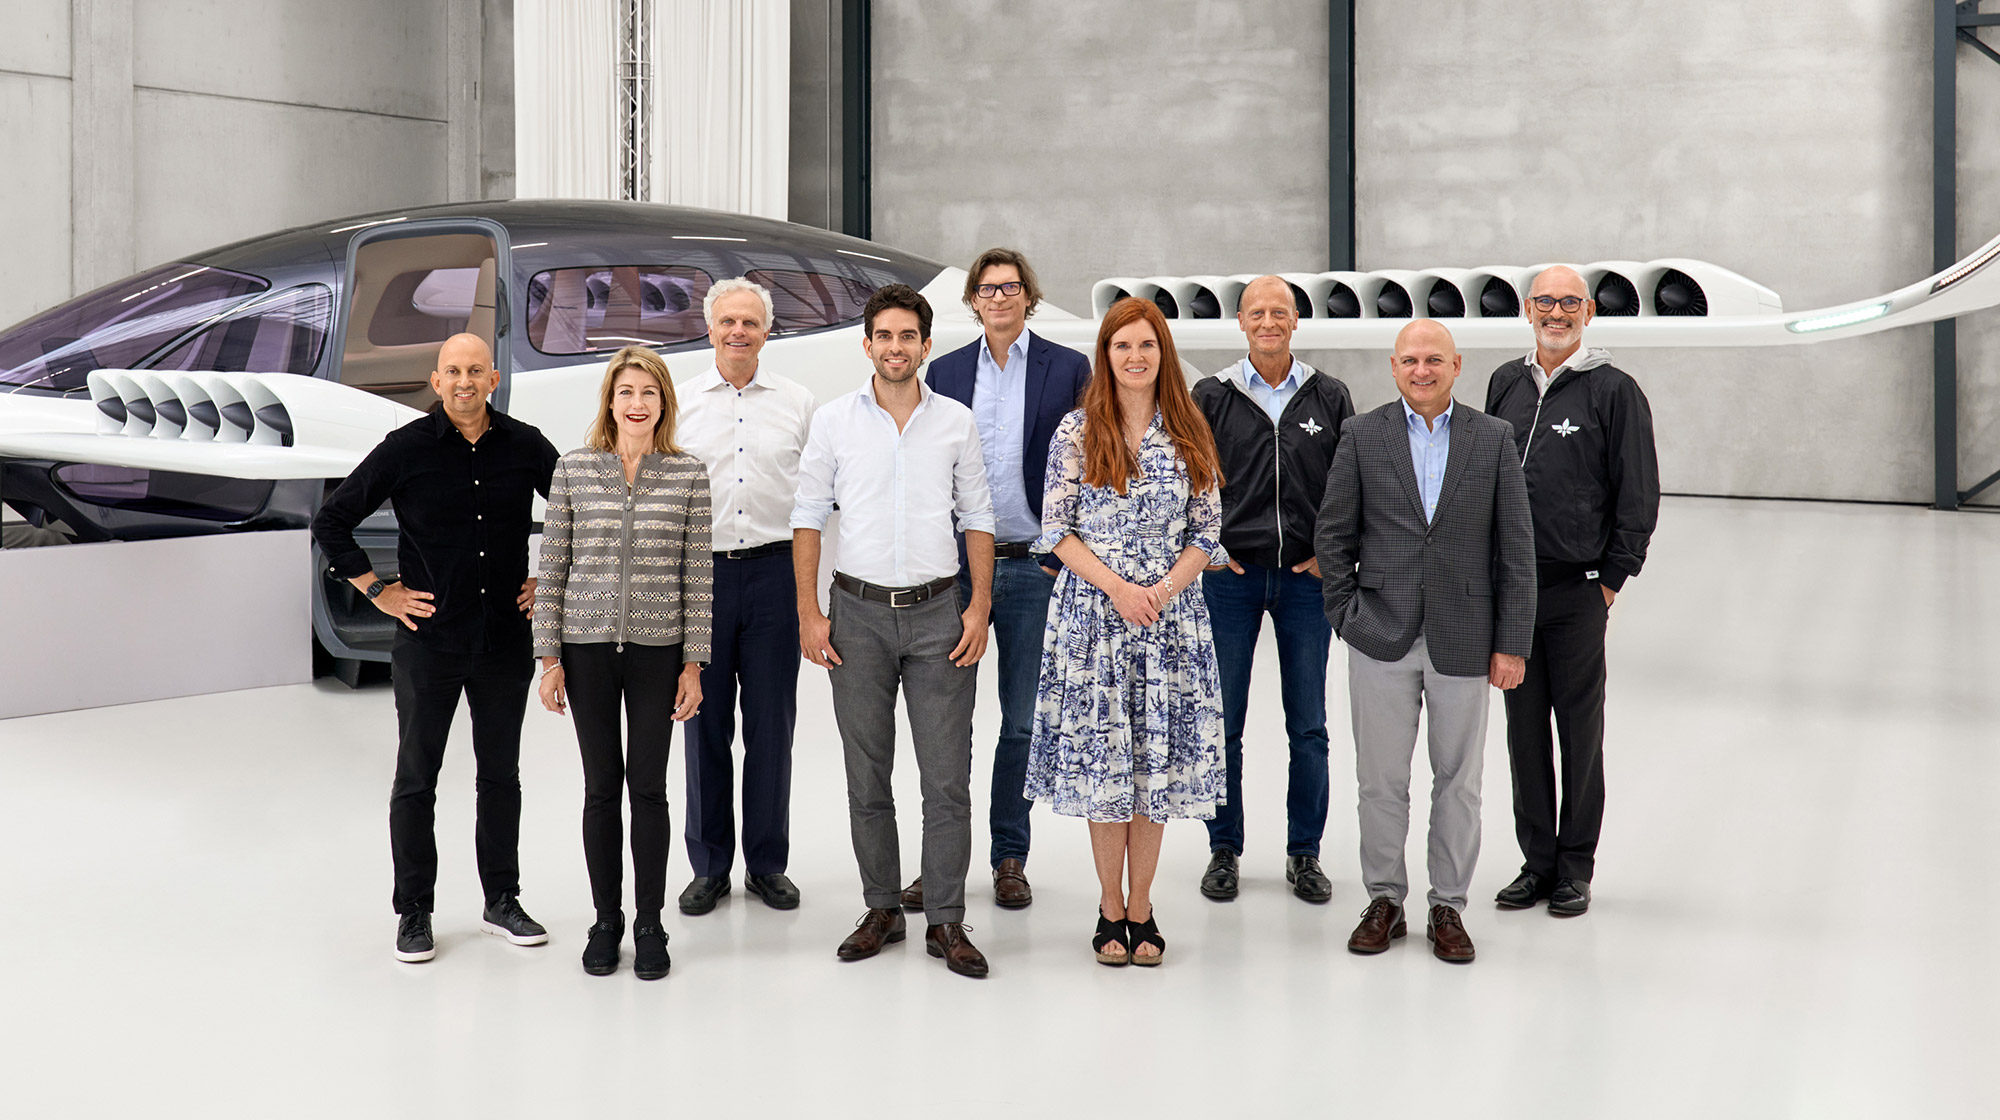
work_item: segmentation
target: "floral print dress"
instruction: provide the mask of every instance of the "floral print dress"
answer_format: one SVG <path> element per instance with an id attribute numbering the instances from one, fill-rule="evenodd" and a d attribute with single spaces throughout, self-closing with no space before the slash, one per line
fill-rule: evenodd
<path id="1" fill-rule="evenodd" d="M 1056 813 L 1102 822 L 1183 817 L 1209 819 L 1225 799 L 1222 710 L 1217 663 L 1205 599 L 1194 586 L 1176 594 L 1149 628 L 1131 625 L 1119 614 L 1107 594 L 1066 568 L 1057 577 L 1046 627 L 1024 797 L 1048 800 Z M 1213 564 L 1227 560 L 1219 538 L 1220 492 L 1191 493 L 1187 473 L 1156 411 L 1138 452 L 1139 473 L 1123 493 L 1082 483 L 1084 413 L 1078 409 L 1062 420 L 1050 445 L 1043 529 L 1034 551 L 1047 552 L 1072 533 L 1117 574 L 1142 586 L 1159 582 L 1190 544 L 1208 553 Z"/>

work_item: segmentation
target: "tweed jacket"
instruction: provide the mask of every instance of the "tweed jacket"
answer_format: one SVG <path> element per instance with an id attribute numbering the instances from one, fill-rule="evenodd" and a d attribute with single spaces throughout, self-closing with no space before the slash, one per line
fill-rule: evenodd
<path id="1" fill-rule="evenodd" d="M 681 645 L 684 662 L 707 663 L 710 651 L 712 600 L 712 522 L 708 476 L 701 461 L 689 453 L 644 455 L 632 486 L 628 488 L 618 454 L 585 449 L 570 451 L 556 465 L 548 494 L 533 623 L 535 655 L 560 656 L 562 643 L 627 642 L 652 646 Z"/>
<path id="2" fill-rule="evenodd" d="M 1321 569 L 1325 613 L 1342 641 L 1373 659 L 1394 662 L 1408 653 L 1420 631 L 1437 672 L 1454 676 L 1487 676 L 1492 653 L 1529 656 L 1536 609 L 1537 584 L 1533 524 L 1511 425 L 1459 402 L 1453 407 L 1450 445 L 1434 519 L 1426 524 L 1411 454 L 1403 402 L 1399 399 L 1346 421 L 1331 466 L 1315 533 L 1315 551 Z"/>

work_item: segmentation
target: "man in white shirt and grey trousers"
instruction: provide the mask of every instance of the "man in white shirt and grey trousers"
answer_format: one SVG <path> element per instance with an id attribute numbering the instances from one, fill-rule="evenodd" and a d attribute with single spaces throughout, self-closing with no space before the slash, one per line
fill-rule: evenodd
<path id="1" fill-rule="evenodd" d="M 800 466 L 798 499 L 791 519 L 802 654 L 828 670 L 846 764 L 851 833 L 868 910 L 837 950 L 841 960 L 863 960 L 907 936 L 900 904 L 902 873 L 891 785 L 897 690 L 903 685 L 923 798 L 922 876 L 927 923 L 926 950 L 958 974 L 983 979 L 987 960 L 964 935 L 964 886 L 971 854 L 970 769 L 976 663 L 984 653 L 991 605 L 995 523 L 975 418 L 966 406 L 928 390 L 917 376 L 930 352 L 932 309 L 917 291 L 899 283 L 876 291 L 864 308 L 864 348 L 875 370 L 867 384 L 818 410 Z M 822 530 L 836 503 L 841 511 L 830 616 L 820 611 L 817 586 Z M 972 596 L 961 613 L 955 589 L 959 563 L 953 520 L 964 535 Z"/>

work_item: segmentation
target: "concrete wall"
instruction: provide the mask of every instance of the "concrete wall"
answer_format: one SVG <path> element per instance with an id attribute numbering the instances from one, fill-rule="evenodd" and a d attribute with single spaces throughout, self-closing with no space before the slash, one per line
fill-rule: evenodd
<path id="1" fill-rule="evenodd" d="M 1469 0 L 1410 0 L 1357 5 L 1357 262 L 1365 268 L 1685 256 L 1719 262 L 1776 289 L 1793 309 L 1835 303 L 1901 286 L 1930 272 L 1930 5 L 1888 0 L 1689 6 L 1669 0 L 1562 0 L 1528 9 Z M 960 263 L 986 244 L 1015 243 L 1033 256 L 1056 303 L 1082 310 L 1091 280 L 1110 274 L 1222 272 L 1325 266 L 1327 31 L 1323 7 L 1252 0 L 1171 0 L 1146 6 L 1144 20 L 1114 18 L 1125 6 L 1039 0 L 941 5 L 875 2 L 875 233 L 884 242 Z M 1664 485 L 1679 492 L 1923 501 L 1931 497 L 1930 330 L 1919 327 L 1846 343 L 1758 350 L 1634 351 L 1620 357 L 1647 388 L 1658 416 Z M 2000 232 L 2000 65 L 1960 48 L 1961 248 Z M 1961 482 L 2000 470 L 2000 312 L 1961 322 Z M 1385 354 L 1309 354 L 1344 377 L 1363 406 L 1391 399 Z M 1458 395 L 1476 403 L 1502 354 L 1472 353 Z M 1209 369 L 1225 355 L 1191 355 Z"/>
<path id="2" fill-rule="evenodd" d="M 9 251 L 0 255 L 0 326 L 140 268 L 273 229 L 374 209 L 512 193 L 511 49 L 494 49 L 488 40 L 511 36 L 509 0 L 350 0 L 337 6 L 306 0 L 11 0 L 0 8 L 0 168 L 0 212 L 10 219 Z"/>
<path id="3" fill-rule="evenodd" d="M 838 231 L 843 213 L 842 169 L 841 0 L 790 0 L 791 17 L 790 40 L 791 48 L 789 146 L 789 220 Z"/>

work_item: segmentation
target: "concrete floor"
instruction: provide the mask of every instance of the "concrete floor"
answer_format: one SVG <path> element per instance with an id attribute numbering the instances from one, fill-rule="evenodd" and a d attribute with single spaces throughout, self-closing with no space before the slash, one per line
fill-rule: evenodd
<path id="1" fill-rule="evenodd" d="M 995 973 L 983 984 L 951 976 L 913 940 L 867 963 L 838 964 L 832 950 L 861 911 L 824 676 L 804 673 L 791 867 L 806 904 L 781 914 L 739 893 L 703 919 L 668 913 L 674 972 L 653 985 L 619 974 L 591 979 L 576 964 L 591 910 L 578 838 L 579 766 L 567 721 L 531 710 L 524 749 L 523 901 L 553 932 L 547 948 L 519 949 L 478 934 L 470 754 L 456 739 L 440 799 L 439 958 L 421 967 L 393 962 L 385 804 L 394 746 L 390 692 L 319 684 L 0 721 L 0 1115 L 565 1116 L 638 1107 L 723 1115 L 851 1115 L 907 1107 L 965 1115 L 1263 1116 L 1289 1110 L 1555 1117 L 1967 1117 L 1992 1115 L 1979 1064 L 2000 1050 L 2000 968 L 1988 946 L 1999 843 L 2000 518 L 1896 507 L 1668 499 L 1648 569 L 1613 610 L 1607 821 L 1591 914 L 1572 922 L 1490 908 L 1516 866 L 1500 712 L 1488 740 L 1485 852 L 1467 922 L 1481 955 L 1469 968 L 1434 961 L 1417 935 L 1380 958 L 1353 958 L 1342 945 L 1360 909 L 1344 672 L 1330 674 L 1336 766 L 1324 856 L 1337 893 L 1323 908 L 1292 899 L 1282 881 L 1282 721 L 1268 646 L 1256 677 L 1247 790 L 1250 829 L 1243 898 L 1215 905 L 1195 892 L 1207 847 L 1199 824 L 1170 827 L 1156 904 L 1171 956 L 1161 970 L 1101 969 L 1086 953 L 1096 894 L 1082 824 L 1037 812 L 1033 908 L 999 912 L 976 865 L 968 920 Z M 975 767 L 987 764 L 996 723 L 990 678 L 982 686 Z M 900 769 L 906 853 L 917 851 L 914 767 Z M 669 891 L 688 874 L 677 838 Z"/>

